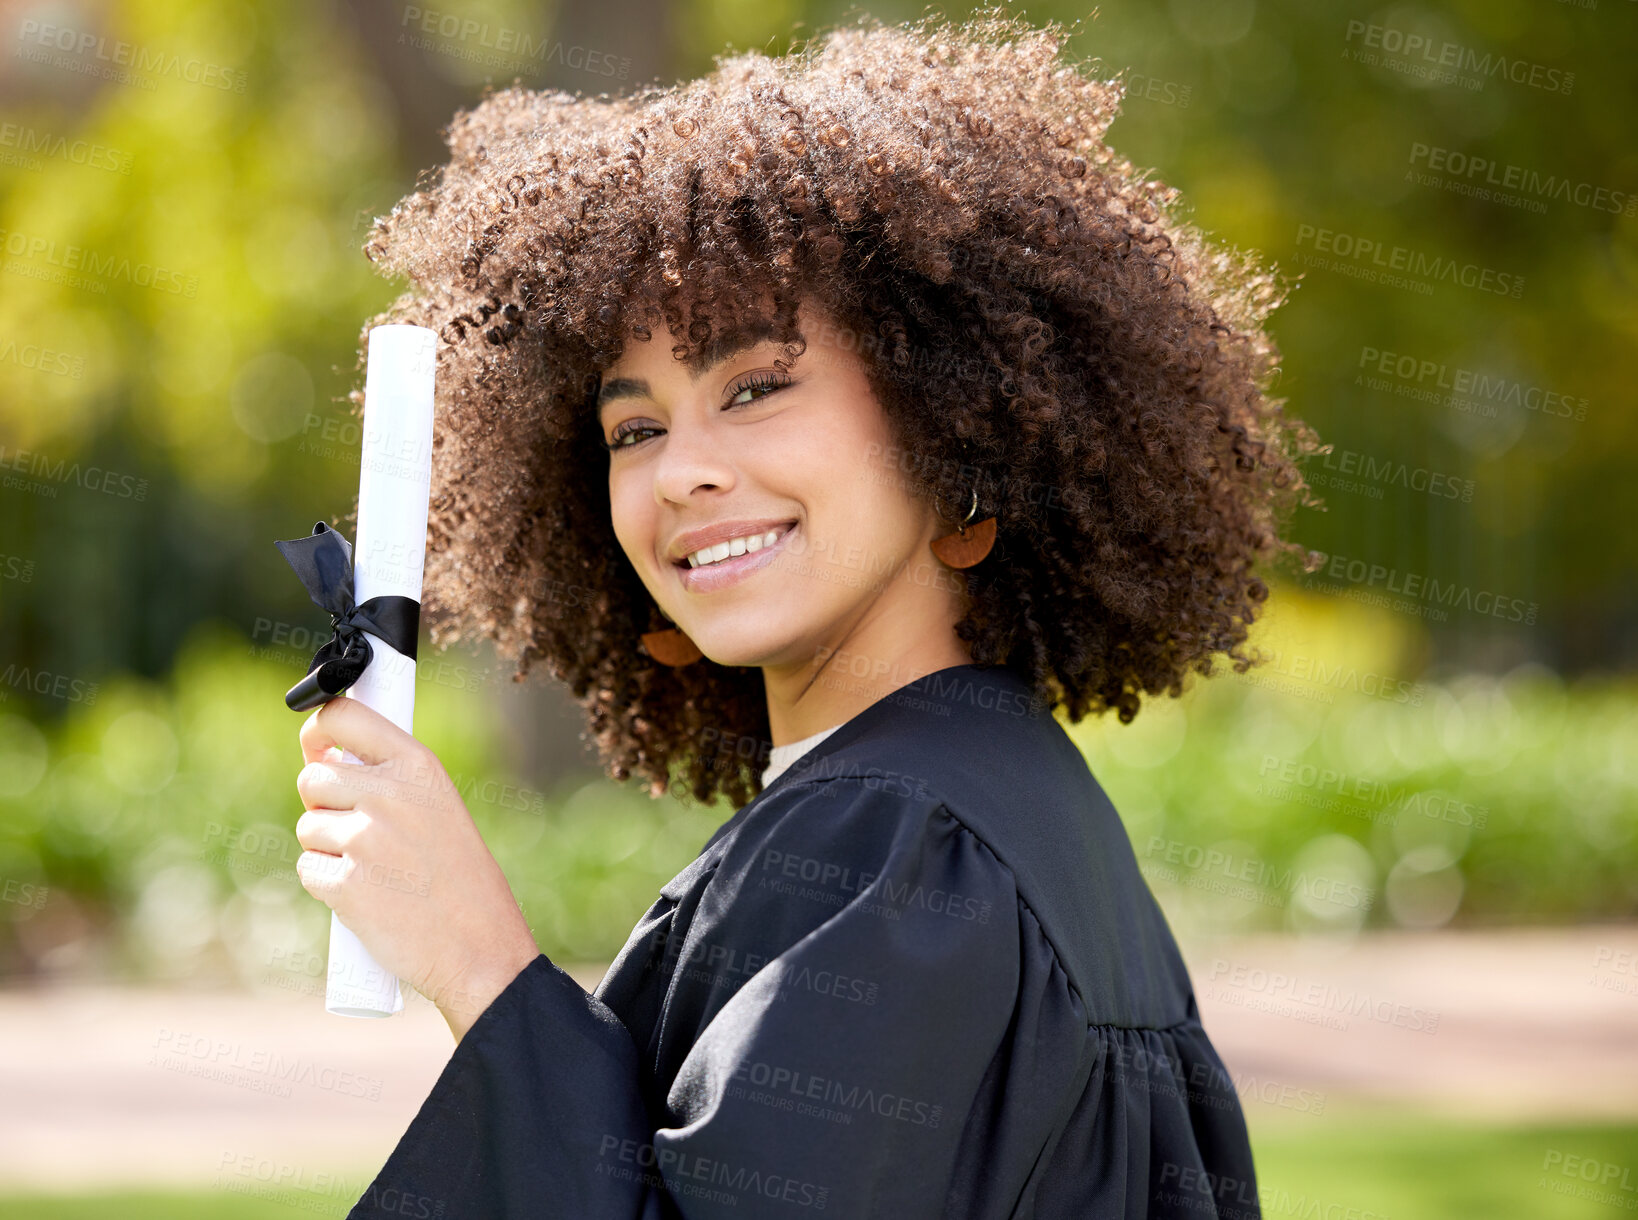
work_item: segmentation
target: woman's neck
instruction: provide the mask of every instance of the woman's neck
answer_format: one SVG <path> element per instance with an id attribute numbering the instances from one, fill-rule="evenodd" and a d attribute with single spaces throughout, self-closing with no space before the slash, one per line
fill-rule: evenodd
<path id="1" fill-rule="evenodd" d="M 813 661 L 791 666 L 763 665 L 772 742 L 776 745 L 791 744 L 819 732 L 839 726 L 884 697 L 930 672 L 972 663 L 969 649 L 952 631 L 947 634 L 928 632 L 896 652 L 842 648 L 820 650 Z"/>

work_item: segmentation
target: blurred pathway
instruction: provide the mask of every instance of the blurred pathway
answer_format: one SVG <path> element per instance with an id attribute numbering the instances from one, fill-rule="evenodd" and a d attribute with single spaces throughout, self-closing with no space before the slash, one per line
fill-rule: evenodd
<path id="1" fill-rule="evenodd" d="M 1184 948 L 1205 1025 L 1246 1101 L 1302 1114 L 1287 1085 L 1325 1095 L 1324 1114 L 1383 1103 L 1468 1121 L 1490 1122 L 1638 1120 L 1638 924 L 1542 930 L 1420 933 L 1381 932 L 1362 938 L 1341 954 L 1294 938 L 1268 937 Z"/>
<path id="2" fill-rule="evenodd" d="M 368 1184 L 359 1167 L 379 1167 L 423 1100 L 453 1048 L 443 1018 L 416 996 L 401 1018 L 363 1022 L 326 1016 L 311 979 L 308 992 L 204 993 L 86 987 L 0 992 L 0 1189 L 86 1190 L 102 1185 L 175 1183 L 228 1191 L 283 1192 L 300 1205 L 350 1201 Z M 1285 937 L 1253 938 L 1185 946 L 1206 1028 L 1236 1080 L 1251 1121 L 1312 1121 L 1381 1103 L 1482 1121 L 1638 1119 L 1638 925 L 1538 931 L 1370 935 L 1340 954 Z M 589 989 L 602 977 L 602 965 L 570 970 Z"/>

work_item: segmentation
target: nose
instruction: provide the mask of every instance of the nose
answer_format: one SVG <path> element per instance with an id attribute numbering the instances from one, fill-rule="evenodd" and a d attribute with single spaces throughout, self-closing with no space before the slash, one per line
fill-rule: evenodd
<path id="1" fill-rule="evenodd" d="M 707 428 L 684 418 L 678 412 L 662 441 L 662 451 L 654 468 L 654 495 L 657 504 L 688 504 L 701 492 L 731 490 L 735 478 L 729 454 L 720 437 Z"/>

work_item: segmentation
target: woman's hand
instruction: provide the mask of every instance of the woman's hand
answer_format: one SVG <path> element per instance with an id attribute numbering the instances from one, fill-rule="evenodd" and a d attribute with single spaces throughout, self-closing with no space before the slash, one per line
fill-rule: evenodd
<path id="1" fill-rule="evenodd" d="M 358 699 L 342 696 L 327 701 L 301 726 L 300 741 L 307 764 L 296 781 L 305 808 L 296 825 L 296 836 L 304 851 L 295 865 L 306 891 L 330 906 L 379 963 L 431 1000 L 443 1013 L 458 1042 L 471 1025 L 539 951 L 501 869 L 483 841 L 447 772 L 428 747 Z M 340 748 L 363 761 L 341 762 Z"/>

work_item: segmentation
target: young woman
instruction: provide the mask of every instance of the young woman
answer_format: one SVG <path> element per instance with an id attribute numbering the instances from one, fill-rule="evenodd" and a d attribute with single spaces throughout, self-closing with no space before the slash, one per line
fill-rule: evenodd
<path id="1" fill-rule="evenodd" d="M 1299 550 L 1276 532 L 1314 438 L 1263 393 L 1276 353 L 1260 324 L 1279 299 L 1272 279 L 1169 216 L 1173 196 L 1102 145 L 1120 92 L 1058 62 L 1062 33 L 987 14 L 967 25 L 842 29 L 784 59 L 740 55 L 700 81 L 619 99 L 503 91 L 453 121 L 448 166 L 377 224 L 366 252 L 413 284 L 374 324 L 413 321 L 442 334 L 426 596 L 435 642 L 486 635 L 526 673 L 537 659 L 575 692 L 613 777 L 738 807 L 642 917 L 604 980 L 590 996 L 543 954 L 436 757 L 356 700 L 327 702 L 303 727 L 302 878 L 389 968 L 439 1004 L 458 1042 L 432 1093 L 352 1215 L 636 1217 L 1256 1217 L 1255 1172 L 1237 1092 L 1202 1028 L 1188 974 L 1119 819 L 1058 720 L 1114 710 L 1125 721 L 1223 652 L 1235 662 L 1266 589 L 1253 563 Z M 372 883 L 414 873 L 430 886 Z M 337 746 L 366 761 L 327 764 Z"/>

